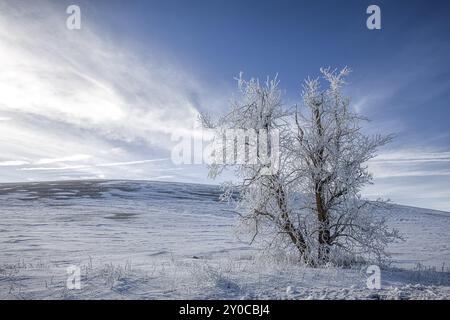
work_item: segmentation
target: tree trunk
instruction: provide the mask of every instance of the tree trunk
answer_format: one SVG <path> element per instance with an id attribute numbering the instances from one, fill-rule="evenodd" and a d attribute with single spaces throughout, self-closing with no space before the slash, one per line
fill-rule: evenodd
<path id="1" fill-rule="evenodd" d="M 318 217 L 319 227 L 318 240 L 319 244 L 318 251 L 318 264 L 324 264 L 329 261 L 330 245 L 330 238 L 329 217 L 328 212 L 325 206 L 325 200 L 323 196 L 323 181 L 318 180 L 315 184 L 315 194 L 316 206 Z M 323 104 L 323 97 L 320 103 L 315 104 L 313 110 L 318 136 L 322 138 L 324 136 L 324 132 L 322 124 L 322 118 L 321 107 Z M 317 169 L 322 170 L 324 166 L 324 154 L 325 150 L 323 145 L 318 151 L 315 165 Z"/>
<path id="2" fill-rule="evenodd" d="M 329 261 L 330 245 L 331 245 L 330 240 L 330 230 L 329 225 L 330 227 L 329 216 L 327 211 L 325 208 L 320 186 L 316 191 L 316 204 L 318 216 L 319 226 L 318 240 L 319 244 L 318 251 L 318 260 L 319 264 L 324 264 Z"/>
<path id="3" fill-rule="evenodd" d="M 301 258 L 304 262 L 308 262 L 307 252 L 307 248 L 306 243 L 302 234 L 295 227 L 291 222 L 287 208 L 286 200 L 284 191 L 282 186 L 280 184 L 277 191 L 278 206 L 281 212 L 282 226 L 283 231 L 286 232 L 293 243 L 298 250 Z"/>

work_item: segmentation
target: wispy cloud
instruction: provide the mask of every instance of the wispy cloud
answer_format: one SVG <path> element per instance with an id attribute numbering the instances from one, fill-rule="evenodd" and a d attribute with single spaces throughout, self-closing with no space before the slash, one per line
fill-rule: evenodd
<path id="1" fill-rule="evenodd" d="M 404 151 L 397 151 L 393 152 L 385 153 L 371 160 L 372 163 L 392 163 L 399 162 L 406 163 L 429 162 L 446 162 L 450 161 L 450 152 L 429 152 L 418 150 L 413 151 L 409 150 Z"/>
<path id="2" fill-rule="evenodd" d="M 180 135 L 189 134 L 197 121 L 199 102 L 207 89 L 182 69 L 161 56 L 139 54 L 131 48 L 125 48 L 106 39 L 111 39 L 107 30 L 101 30 L 84 16 L 82 29 L 77 31 L 68 30 L 65 25 L 66 12 L 60 5 L 47 1 L 28 2 L 2 1 L 0 5 L 0 115 L 0 143 L 2 167 L 32 165 L 17 172 L 43 171 L 39 176 L 16 175 L 10 171 L 0 172 L 1 180 L 49 179 L 45 171 L 71 170 L 79 175 L 86 175 L 91 168 L 96 168 L 94 174 L 110 174 L 100 168 L 116 167 L 114 174 L 132 178 L 141 173 L 126 170 L 126 166 L 146 163 L 150 165 L 151 161 L 140 162 L 133 159 L 145 157 L 167 157 L 173 144 L 169 136 L 174 133 Z M 47 168 L 41 165 L 63 163 L 58 167 Z M 95 164 L 85 162 L 91 159 Z M 26 159 L 20 162 L 15 159 Z"/>
<path id="3" fill-rule="evenodd" d="M 93 167 L 94 166 L 86 165 L 74 165 L 70 166 L 52 167 L 29 167 L 17 169 L 17 170 L 22 171 L 60 171 L 73 170 L 89 168 Z"/>
<path id="4" fill-rule="evenodd" d="M 139 160 L 137 161 L 119 162 L 111 163 L 101 164 L 96 165 L 99 167 L 105 167 L 120 166 L 135 165 L 148 163 L 162 161 L 167 161 L 171 159 L 169 158 L 162 158 L 160 159 Z"/>
<path id="5" fill-rule="evenodd" d="M 395 202 L 407 205 L 413 205 L 438 209 L 449 211 L 450 207 L 450 190 L 448 186 L 450 183 L 450 151 L 433 150 L 429 148 L 409 148 L 386 151 L 375 158 L 368 163 L 370 172 L 374 175 L 374 184 L 364 189 L 363 193 L 367 196 L 372 198 L 376 198 L 380 197 L 389 198 Z"/>
<path id="6" fill-rule="evenodd" d="M 5 166 L 3 167 L 10 166 L 20 166 L 25 165 L 30 163 L 26 161 L 16 160 L 11 160 L 9 161 L 4 161 L 0 162 L 0 166 Z"/>
<path id="7" fill-rule="evenodd" d="M 450 169 L 450 152 L 446 151 L 431 151 L 418 148 L 416 149 L 408 149 L 385 152 L 368 162 L 371 172 L 373 172 L 375 177 L 380 178 L 420 176 L 445 176 L 449 175 Z"/>
<path id="8" fill-rule="evenodd" d="M 92 156 L 90 155 L 82 154 L 79 154 L 75 155 L 58 158 L 50 158 L 38 160 L 35 164 L 51 164 L 61 162 L 73 162 L 85 160 L 92 158 Z"/>
<path id="9" fill-rule="evenodd" d="M 168 158 L 163 158 L 159 159 L 151 159 L 134 161 L 120 162 L 109 163 L 105 163 L 86 165 L 74 165 L 54 167 L 30 167 L 20 168 L 16 170 L 23 171 L 55 171 L 62 170 L 60 171 L 71 170 L 82 169 L 100 167 L 112 167 L 123 166 L 138 165 L 150 163 L 155 162 L 171 160 Z M 46 162 L 47 164 L 54 162 Z M 60 161 L 54 161 L 57 162 L 62 162 Z M 43 162 L 39 164 L 44 164 Z M 61 158 L 57 160 L 63 159 Z M 73 159 L 74 157 L 70 158 Z M 56 160 L 58 159 L 51 159 Z"/>

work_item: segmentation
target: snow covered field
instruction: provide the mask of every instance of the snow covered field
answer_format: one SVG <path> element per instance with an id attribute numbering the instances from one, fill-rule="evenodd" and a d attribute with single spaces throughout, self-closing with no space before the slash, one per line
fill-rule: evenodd
<path id="1" fill-rule="evenodd" d="M 366 285 L 367 276 L 365 267 L 360 266 L 348 269 L 330 268 L 305 268 L 275 253 L 267 255 L 236 236 L 236 215 L 230 206 L 218 201 L 220 190 L 215 186 L 175 183 L 123 181 L 69 181 L 17 184 L 0 184 L 0 299 L 7 299 L 193 299 L 229 298 L 234 299 L 450 299 L 450 213 L 402 206 L 397 206 L 386 215 L 390 224 L 400 229 L 407 241 L 390 246 L 393 265 L 381 267 L 381 290 L 369 290 Z M 67 277 L 66 268 L 72 264 L 81 268 L 81 290 L 69 290 L 66 285 Z"/>

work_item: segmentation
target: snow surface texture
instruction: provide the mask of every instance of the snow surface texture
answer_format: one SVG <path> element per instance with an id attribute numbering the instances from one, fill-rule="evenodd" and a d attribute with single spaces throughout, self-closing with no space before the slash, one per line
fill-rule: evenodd
<path id="1" fill-rule="evenodd" d="M 232 207 L 219 201 L 220 188 L 212 186 L 176 183 L 121 181 L 68 181 L 18 184 L 0 184 L 0 299 L 450 299 L 450 213 L 395 205 L 393 210 L 383 213 L 391 225 L 401 230 L 407 241 L 390 246 L 393 264 L 381 268 L 381 290 L 367 288 L 366 265 L 345 269 L 330 267 L 313 269 L 304 267 L 280 254 L 263 252 L 237 236 L 235 228 L 237 217 Z M 81 273 L 81 289 L 67 289 L 67 266 L 79 266 Z"/>

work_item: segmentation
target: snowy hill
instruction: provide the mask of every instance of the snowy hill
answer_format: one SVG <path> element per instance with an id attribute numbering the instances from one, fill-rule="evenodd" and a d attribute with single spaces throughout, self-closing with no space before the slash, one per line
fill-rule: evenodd
<path id="1" fill-rule="evenodd" d="M 382 289 L 373 291 L 366 287 L 367 274 L 362 266 L 349 269 L 328 268 L 314 269 L 301 267 L 278 256 L 263 257 L 259 249 L 236 237 L 235 229 L 236 215 L 232 207 L 219 201 L 220 189 L 214 186 L 176 183 L 125 181 L 67 181 L 11 184 L 0 184 L 0 299 L 29 298 L 144 298 L 148 299 L 169 298 L 254 298 L 351 299 L 358 298 L 379 299 L 450 298 L 450 213 L 395 205 L 393 210 L 384 213 L 391 225 L 401 230 L 407 241 L 390 246 L 393 263 L 391 267 L 382 267 Z M 72 265 L 81 267 L 81 290 L 67 290 L 66 285 L 67 276 L 66 268 Z"/>

